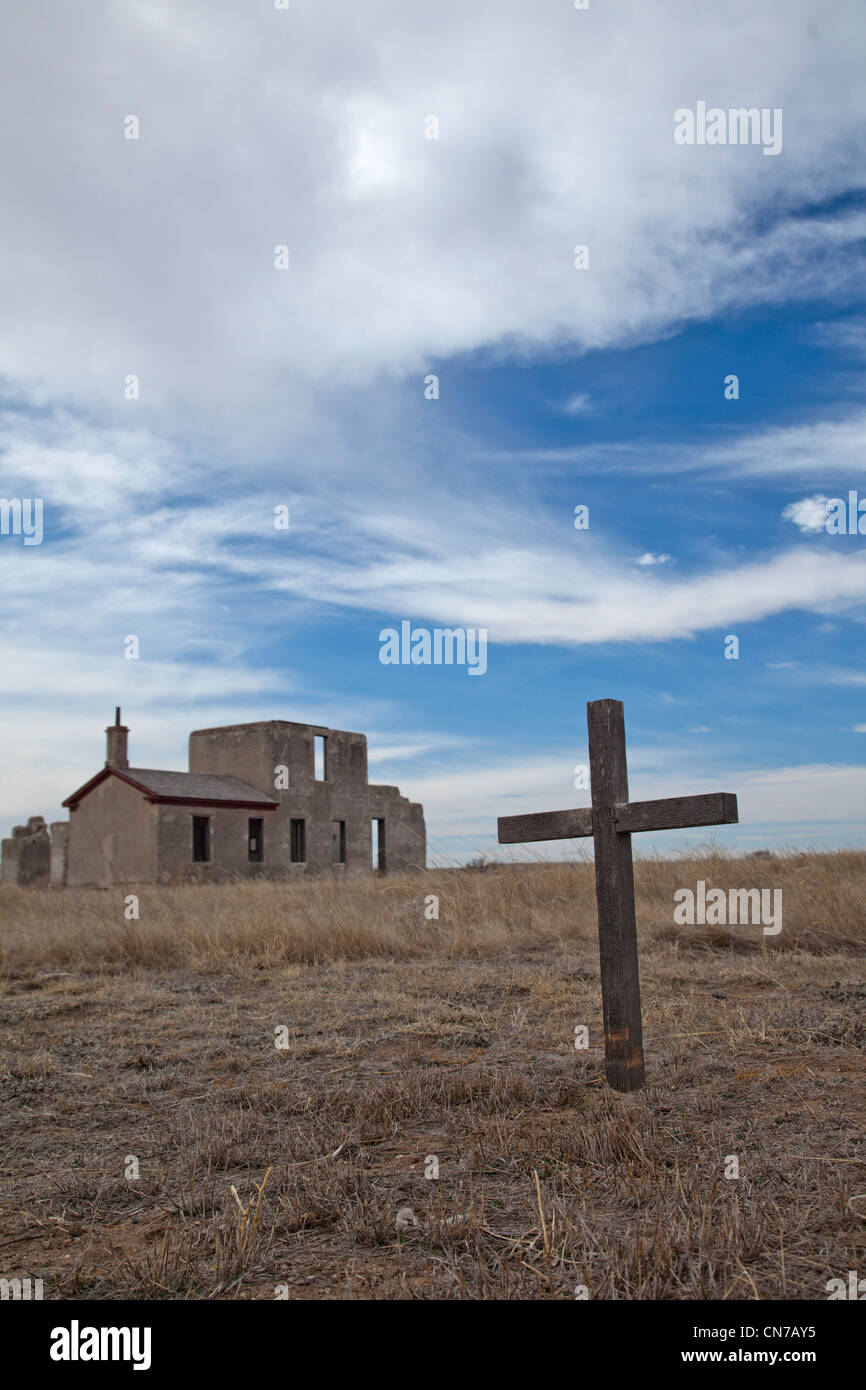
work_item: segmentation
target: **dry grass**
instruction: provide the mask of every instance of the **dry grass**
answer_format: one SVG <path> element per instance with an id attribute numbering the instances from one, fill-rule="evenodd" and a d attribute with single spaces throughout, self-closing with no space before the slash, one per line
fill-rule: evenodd
<path id="1" fill-rule="evenodd" d="M 866 854 L 851 853 L 738 860 L 710 854 L 685 861 L 642 860 L 637 877 L 648 1089 L 621 1097 L 604 1087 L 592 864 L 517 866 L 396 878 L 140 890 L 141 920 L 124 920 L 122 891 L 0 892 L 3 1213 L 0 1274 L 44 1277 L 46 1297 L 274 1298 L 279 1287 L 291 1297 L 571 1298 L 582 1284 L 593 1298 L 824 1298 L 827 1279 L 866 1267 L 863 1126 Z M 753 928 L 673 927 L 673 892 L 701 878 L 712 886 L 783 888 L 784 930 L 777 938 Z M 590 1051 L 573 1049 L 577 1024 L 590 1027 Z M 740 1179 L 723 1176 L 730 1154 L 739 1155 Z M 439 1180 L 424 1177 L 427 1155 L 438 1157 Z M 424 917 L 430 894 L 439 896 L 439 920 Z M 138 1179 L 124 1176 L 131 1156 L 138 1161 Z"/>
<path id="2" fill-rule="evenodd" d="M 323 878 L 291 883 L 243 882 L 231 885 L 139 889 L 46 891 L 5 889 L 0 900 L 0 973 L 12 977 L 49 959 L 54 968 L 213 967 L 252 960 L 268 968 L 289 963 L 313 964 L 383 955 L 396 959 L 482 957 L 515 947 L 549 945 L 573 939 L 596 939 L 594 866 L 587 862 L 490 865 L 483 871 L 436 870 L 411 876 L 341 880 Z M 783 889 L 784 929 L 773 949 L 829 952 L 866 945 L 866 919 L 861 908 L 866 892 L 866 854 L 845 851 L 832 854 L 787 854 L 767 860 L 706 853 L 683 861 L 646 858 L 636 865 L 636 908 L 642 931 L 650 937 L 715 945 L 759 946 L 762 933 L 753 929 L 675 928 L 672 919 L 674 890 L 703 880 L 709 886 Z M 127 922 L 122 902 L 126 891 L 140 895 L 140 920 Z M 425 899 L 430 893 L 439 896 L 439 921 L 425 918 Z"/>

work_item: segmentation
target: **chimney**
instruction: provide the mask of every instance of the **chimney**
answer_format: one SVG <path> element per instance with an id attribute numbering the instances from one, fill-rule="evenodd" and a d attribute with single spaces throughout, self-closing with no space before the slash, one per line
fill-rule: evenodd
<path id="1" fill-rule="evenodd" d="M 129 768 L 128 753 L 128 727 L 121 724 L 121 708 L 116 706 L 115 723 L 106 729 L 107 741 L 106 767 L 110 767 L 124 770 Z"/>

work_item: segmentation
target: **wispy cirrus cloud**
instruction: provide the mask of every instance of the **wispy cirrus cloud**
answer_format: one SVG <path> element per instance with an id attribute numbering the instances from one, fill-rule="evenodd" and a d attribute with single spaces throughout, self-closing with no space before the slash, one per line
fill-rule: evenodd
<path id="1" fill-rule="evenodd" d="M 566 415 L 574 416 L 590 414 L 594 408 L 591 398 L 588 393 L 578 393 L 568 398 L 563 404 L 562 409 Z"/>
<path id="2" fill-rule="evenodd" d="M 532 519 L 501 501 L 485 512 L 485 531 L 480 537 L 472 518 L 454 519 L 448 492 L 427 494 L 423 523 L 411 512 L 379 510 L 364 515 L 319 493 L 298 498 L 299 513 L 327 510 L 327 527 L 277 533 L 268 493 L 218 498 L 210 504 L 177 504 L 160 511 L 88 518 L 81 532 L 27 555 L 27 565 L 8 547 L 0 553 L 0 580 L 4 585 L 7 621 L 24 618 L 34 597 L 63 592 L 70 610 L 44 615 L 40 641 L 55 627 L 73 641 L 77 629 L 98 627 L 117 642 L 137 622 L 150 632 L 159 624 L 161 650 L 169 656 L 193 642 L 198 652 L 218 652 L 221 641 L 241 651 L 245 636 L 289 618 L 344 610 L 369 613 L 371 628 L 383 613 L 488 629 L 492 642 L 576 646 L 607 642 L 642 642 L 686 638 L 711 629 L 798 610 L 840 615 L 866 604 L 866 552 L 800 546 L 736 564 L 729 560 L 683 573 L 661 554 L 638 562 L 610 537 L 583 537 L 579 550 L 565 542 L 542 512 Z M 237 605 L 238 585 L 247 593 L 279 595 L 280 605 Z M 41 672 L 25 660 L 26 640 L 18 651 L 18 680 L 41 679 Z M 215 604 L 225 603 L 220 639 L 208 640 Z M 103 584 L 105 570 L 120 553 L 124 560 L 112 585 Z"/>
<path id="3" fill-rule="evenodd" d="M 750 478 L 773 480 L 808 478 L 845 481 L 860 476 L 866 443 L 866 411 L 855 410 L 839 419 L 814 421 L 795 425 L 775 425 L 745 430 L 735 437 L 714 441 L 673 439 L 669 441 L 640 439 L 592 442 L 575 446 L 491 450 L 477 449 L 478 457 L 537 466 L 552 471 L 576 467 L 638 475 L 702 473 L 735 481 Z"/>

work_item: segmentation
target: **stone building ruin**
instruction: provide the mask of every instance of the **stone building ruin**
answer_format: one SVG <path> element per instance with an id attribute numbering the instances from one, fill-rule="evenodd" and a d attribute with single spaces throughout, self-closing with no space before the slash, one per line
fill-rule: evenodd
<path id="1" fill-rule="evenodd" d="M 200 730 L 189 735 L 189 772 L 129 767 L 127 727 L 120 722 L 120 708 L 107 731 L 106 766 L 64 801 L 70 821 L 47 824 L 37 815 L 3 841 L 0 883 L 87 886 L 258 878 L 287 878 L 325 872 L 340 876 L 424 868 L 426 863 L 426 834 L 422 806 L 403 797 L 395 786 L 369 784 L 365 735 L 279 720 Z"/>

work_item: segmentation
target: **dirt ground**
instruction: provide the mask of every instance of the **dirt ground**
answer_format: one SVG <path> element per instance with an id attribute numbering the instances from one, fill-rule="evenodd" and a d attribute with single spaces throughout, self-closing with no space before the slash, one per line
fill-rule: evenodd
<path id="1" fill-rule="evenodd" d="M 125 921 L 122 893 L 4 890 L 0 895 L 0 1095 L 0 1276 L 43 1278 L 45 1299 L 504 1298 L 684 1299 L 827 1298 L 826 1281 L 866 1267 L 866 988 L 864 977 L 866 855 L 656 862 L 637 866 L 647 1089 L 624 1097 L 604 1085 L 599 978 L 590 865 L 518 866 L 321 886 L 238 885 L 142 891 L 140 921 Z M 784 884 L 787 922 L 782 934 L 672 926 L 672 887 L 693 875 L 716 882 Z M 575 1029 L 589 1028 L 589 1048 L 575 1049 Z M 431 894 L 441 915 L 427 920 Z"/>

